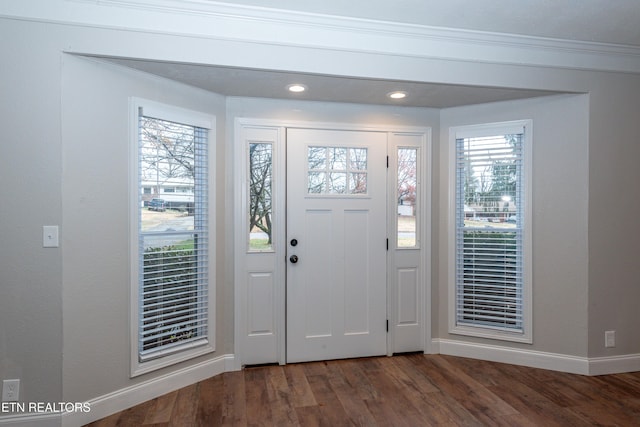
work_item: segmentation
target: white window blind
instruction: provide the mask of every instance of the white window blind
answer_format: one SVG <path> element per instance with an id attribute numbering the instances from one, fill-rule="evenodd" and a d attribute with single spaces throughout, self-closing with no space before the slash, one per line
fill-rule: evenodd
<path id="1" fill-rule="evenodd" d="M 525 327 L 524 274 L 524 247 L 523 242 L 525 218 L 524 201 L 524 164 L 523 160 L 524 128 L 517 133 L 456 137 L 455 269 L 455 322 L 457 327 L 475 327 L 523 334 Z"/>
<path id="2" fill-rule="evenodd" d="M 140 108 L 138 116 L 138 283 L 138 358 L 140 363 L 208 343 L 208 303 L 209 299 L 208 268 L 208 169 L 208 129 L 143 115 L 144 111 Z M 182 188 L 181 192 L 170 191 L 178 187 Z"/>

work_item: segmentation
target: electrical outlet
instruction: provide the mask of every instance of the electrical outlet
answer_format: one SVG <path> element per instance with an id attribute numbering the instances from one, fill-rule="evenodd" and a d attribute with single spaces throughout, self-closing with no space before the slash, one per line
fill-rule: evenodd
<path id="1" fill-rule="evenodd" d="M 55 248 L 59 247 L 59 227 L 56 225 L 52 226 L 43 226 L 43 247 L 48 248 Z"/>
<path id="2" fill-rule="evenodd" d="M 17 402 L 19 399 L 20 379 L 10 379 L 8 380 L 3 380 L 2 395 L 2 402 Z"/>
<path id="3" fill-rule="evenodd" d="M 605 347 L 610 348 L 615 347 L 615 331 L 605 331 Z"/>

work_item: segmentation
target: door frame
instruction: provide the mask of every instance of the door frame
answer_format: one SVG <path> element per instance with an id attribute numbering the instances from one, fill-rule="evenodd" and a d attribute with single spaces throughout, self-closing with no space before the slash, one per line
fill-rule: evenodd
<path id="1" fill-rule="evenodd" d="M 387 155 L 393 147 L 405 145 L 394 142 L 398 137 L 411 136 L 420 140 L 419 161 L 421 177 L 418 212 L 420 248 L 419 259 L 419 273 L 416 293 L 419 297 L 416 308 L 419 321 L 416 325 L 420 340 L 418 351 L 432 353 L 431 336 L 431 171 L 431 127 L 425 127 L 295 121 L 249 118 L 235 118 L 231 149 L 228 158 L 233 163 L 232 185 L 225 186 L 232 194 L 227 193 L 228 200 L 233 196 L 233 209 L 230 221 L 233 225 L 234 261 L 234 336 L 235 369 L 240 369 L 245 365 L 272 363 L 286 364 L 286 128 L 295 128 L 352 131 L 374 131 L 387 133 Z M 248 144 L 252 141 L 272 144 L 273 199 L 272 204 L 274 233 L 272 237 L 274 250 L 263 252 L 248 252 L 248 225 L 246 219 L 248 208 Z M 392 187 L 395 180 L 390 179 L 388 167 L 387 172 L 387 233 L 390 243 L 387 255 L 387 315 L 390 326 L 387 336 L 387 356 L 395 353 L 396 323 L 398 310 L 395 297 L 398 291 L 396 277 L 395 236 L 395 217 L 390 214 L 396 211 L 395 191 Z"/>

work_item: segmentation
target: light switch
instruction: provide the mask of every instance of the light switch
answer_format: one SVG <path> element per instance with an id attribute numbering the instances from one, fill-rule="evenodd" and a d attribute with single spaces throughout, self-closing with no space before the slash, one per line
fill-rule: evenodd
<path id="1" fill-rule="evenodd" d="M 55 248 L 59 247 L 59 227 L 56 225 L 52 226 L 43 226 L 43 247 L 48 248 Z"/>

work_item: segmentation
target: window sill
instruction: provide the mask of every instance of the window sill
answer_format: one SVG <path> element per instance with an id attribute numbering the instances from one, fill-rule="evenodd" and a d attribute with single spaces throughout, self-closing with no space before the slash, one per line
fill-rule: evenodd
<path id="1" fill-rule="evenodd" d="M 215 347 L 206 340 L 203 345 L 201 341 L 186 345 L 182 348 L 178 347 L 170 354 L 140 362 L 136 359 L 132 361 L 130 377 L 132 378 L 147 373 L 204 355 L 215 351 Z"/>
<path id="2" fill-rule="evenodd" d="M 484 338 L 488 339 L 532 344 L 533 340 L 530 332 L 528 333 L 511 332 L 479 327 L 463 326 L 456 326 L 449 330 L 450 334 Z"/>

